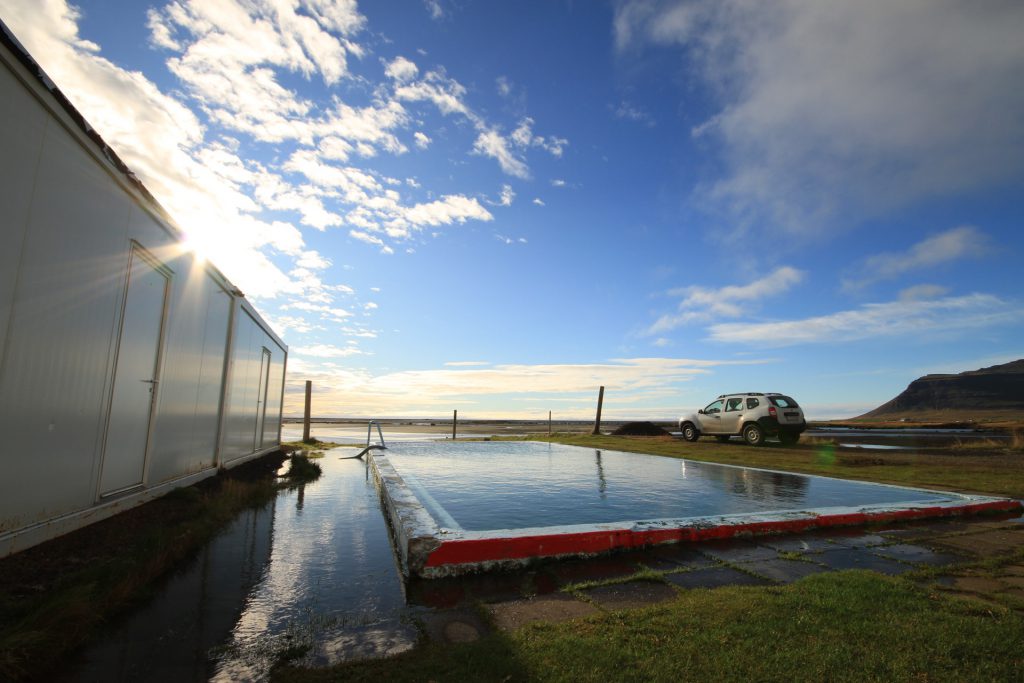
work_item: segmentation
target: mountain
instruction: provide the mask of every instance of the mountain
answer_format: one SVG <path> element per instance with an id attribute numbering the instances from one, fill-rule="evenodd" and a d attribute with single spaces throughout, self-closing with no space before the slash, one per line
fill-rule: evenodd
<path id="1" fill-rule="evenodd" d="M 901 394 L 874 410 L 855 419 L 873 419 L 955 417 L 966 420 L 988 416 L 1020 414 L 1024 412 L 1024 358 L 1012 362 L 957 374 L 930 374 L 913 381 Z"/>

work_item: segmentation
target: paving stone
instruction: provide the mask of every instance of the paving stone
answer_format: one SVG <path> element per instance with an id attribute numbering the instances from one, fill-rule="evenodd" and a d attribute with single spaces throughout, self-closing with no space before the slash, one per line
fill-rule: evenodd
<path id="1" fill-rule="evenodd" d="M 963 550 L 985 557 L 1004 555 L 1009 553 L 1024 545 L 1024 533 L 1001 530 L 993 530 L 985 532 L 935 539 L 934 543 L 947 547 Z"/>
<path id="2" fill-rule="evenodd" d="M 838 570 L 855 569 L 865 569 L 888 575 L 897 575 L 905 573 L 914 569 L 909 565 L 905 564 L 871 554 L 866 548 L 842 548 L 836 550 L 828 551 L 814 557 L 814 559 L 832 569 Z"/>
<path id="3" fill-rule="evenodd" d="M 560 586 L 589 581 L 600 581 L 612 578 L 619 578 L 629 576 L 637 572 L 636 565 L 620 556 L 609 557 L 584 560 L 575 560 L 553 563 L 546 567 L 546 571 L 555 578 Z"/>
<path id="4" fill-rule="evenodd" d="M 828 568 L 819 565 L 806 562 L 777 558 L 777 559 L 746 563 L 742 565 L 745 569 L 780 583 L 791 583 L 812 574 L 828 571 Z"/>
<path id="5" fill-rule="evenodd" d="M 444 643 L 455 643 L 474 642 L 491 630 L 475 611 L 467 610 L 448 610 L 426 614 L 423 618 L 423 624 L 429 638 L 435 642 Z"/>
<path id="6" fill-rule="evenodd" d="M 940 576 L 930 579 L 931 583 L 937 584 L 944 587 L 953 587 L 958 577 L 950 576 Z"/>
<path id="7" fill-rule="evenodd" d="M 997 592 L 1007 587 L 999 581 L 988 577 L 978 577 L 968 576 L 966 577 L 956 577 L 952 586 L 958 590 L 975 593 L 992 593 Z"/>
<path id="8" fill-rule="evenodd" d="M 1024 589 L 1024 576 L 1011 575 L 1009 576 L 1004 576 L 1000 577 L 1000 581 L 1008 586 L 1016 588 L 1020 588 Z"/>
<path id="9" fill-rule="evenodd" d="M 638 563 L 656 571 L 680 571 L 686 569 L 702 568 L 712 566 L 715 562 L 691 547 L 682 547 L 674 545 L 649 551 L 636 559 Z"/>
<path id="10" fill-rule="evenodd" d="M 802 536 L 783 537 L 759 540 L 761 545 L 783 552 L 796 552 L 800 553 L 819 552 L 835 548 L 835 544 L 831 537 L 819 535 L 800 535 Z"/>
<path id="11" fill-rule="evenodd" d="M 604 586 L 593 588 L 582 592 L 604 609 L 609 610 L 627 609 L 641 607 L 662 602 L 676 598 L 678 594 L 673 588 L 662 583 L 647 581 L 634 581 L 629 583 Z"/>
<path id="12" fill-rule="evenodd" d="M 946 553 L 938 553 L 928 548 L 920 546 L 904 544 L 872 548 L 870 552 L 886 557 L 916 564 L 924 564 L 932 566 L 942 566 L 955 563 L 962 559 L 957 556 Z"/>
<path id="13" fill-rule="evenodd" d="M 665 575 L 665 580 L 685 589 L 702 588 L 715 588 L 728 585 L 768 585 L 770 581 L 727 567 L 710 567 L 689 572 Z"/>
<path id="14" fill-rule="evenodd" d="M 728 562 L 739 563 L 776 558 L 778 556 L 776 550 L 747 541 L 739 540 L 727 540 L 725 541 L 715 541 L 701 544 L 697 548 L 704 554 L 715 559 Z"/>
<path id="15" fill-rule="evenodd" d="M 883 544 L 889 542 L 889 540 L 877 534 L 868 534 L 858 533 L 847 535 L 831 535 L 831 540 L 837 545 L 853 548 L 869 547 Z"/>
<path id="16" fill-rule="evenodd" d="M 879 531 L 880 534 L 886 537 L 890 540 L 894 540 L 898 539 L 912 541 L 927 540 L 941 535 L 945 533 L 939 530 L 922 527 L 905 528 L 887 529 Z"/>
<path id="17" fill-rule="evenodd" d="M 406 592 L 410 603 L 443 609 L 455 607 L 477 601 L 490 602 L 514 600 L 536 591 L 533 572 L 515 572 L 482 574 L 426 580 L 413 580 L 408 583 Z"/>
<path id="18" fill-rule="evenodd" d="M 558 622 L 588 616 L 599 611 L 592 605 L 563 594 L 554 594 L 529 599 L 485 605 L 485 609 L 489 612 L 497 628 L 504 631 L 511 631 L 534 622 Z"/>

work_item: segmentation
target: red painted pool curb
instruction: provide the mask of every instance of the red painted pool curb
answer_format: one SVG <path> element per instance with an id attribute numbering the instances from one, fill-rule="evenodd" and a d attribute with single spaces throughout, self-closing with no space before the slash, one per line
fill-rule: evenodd
<path id="1" fill-rule="evenodd" d="M 427 557 L 425 567 L 436 567 L 532 558 L 603 553 L 618 549 L 638 548 L 667 543 L 730 538 L 741 535 L 762 535 L 799 532 L 815 528 L 861 525 L 871 523 L 955 516 L 988 512 L 1013 512 L 1022 510 L 1022 502 L 1013 500 L 988 501 L 953 507 L 939 506 L 886 511 L 849 513 L 811 516 L 784 520 L 661 529 L 621 529 L 542 535 L 442 541 Z"/>

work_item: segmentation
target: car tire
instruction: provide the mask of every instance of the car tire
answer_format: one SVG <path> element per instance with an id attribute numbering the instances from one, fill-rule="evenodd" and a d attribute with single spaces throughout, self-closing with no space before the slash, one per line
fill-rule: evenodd
<path id="1" fill-rule="evenodd" d="M 699 432 L 693 424 L 688 422 L 682 426 L 681 431 L 683 439 L 689 442 L 694 442 L 698 440 L 700 436 Z"/>
<path id="2" fill-rule="evenodd" d="M 785 432 L 780 432 L 779 436 L 779 440 L 782 445 L 789 446 L 795 445 L 799 441 L 800 435 L 799 433 Z"/>
<path id="3" fill-rule="evenodd" d="M 745 425 L 742 431 L 742 435 L 745 442 L 751 446 L 761 446 L 764 442 L 764 431 L 757 423 L 750 423 Z"/>
<path id="4" fill-rule="evenodd" d="M 720 435 L 715 437 L 718 442 L 721 443 L 726 443 L 730 441 L 731 437 L 727 435 Z"/>

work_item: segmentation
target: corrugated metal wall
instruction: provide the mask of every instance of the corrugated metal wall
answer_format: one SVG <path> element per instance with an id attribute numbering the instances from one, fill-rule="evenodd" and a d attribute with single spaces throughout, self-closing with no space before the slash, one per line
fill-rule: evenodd
<path id="1" fill-rule="evenodd" d="M 0 275 L 0 434 L 4 438 L 3 475 L 0 479 L 0 556 L 81 524 L 98 508 L 127 507 L 174 483 L 184 483 L 278 446 L 286 347 L 217 270 L 188 253 L 160 210 L 104 156 L 72 114 L 5 44 L 0 52 Z M 141 358 L 142 374 L 129 375 L 133 352 Z M 48 522 L 80 517 L 45 530 Z"/>

